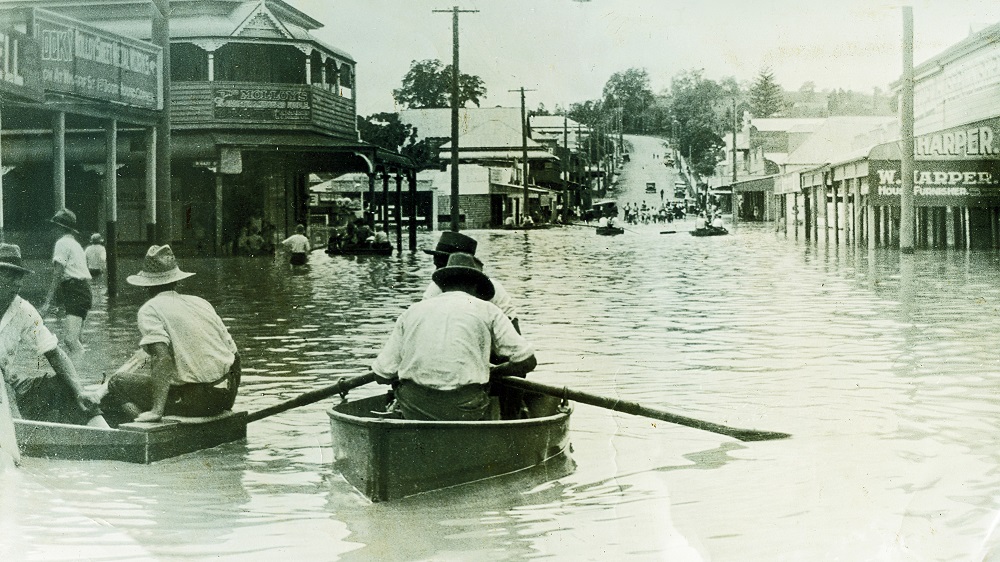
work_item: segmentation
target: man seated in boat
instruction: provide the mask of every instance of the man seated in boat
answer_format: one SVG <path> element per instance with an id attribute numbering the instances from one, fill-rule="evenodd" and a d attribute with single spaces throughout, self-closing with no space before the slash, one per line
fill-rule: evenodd
<path id="1" fill-rule="evenodd" d="M 404 419 L 427 420 L 478 421 L 492 418 L 488 388 L 491 377 L 524 376 L 537 365 L 532 345 L 523 338 L 500 309 L 488 301 L 494 296 L 494 287 L 471 254 L 458 252 L 451 255 L 445 267 L 436 270 L 432 277 L 443 292 L 440 296 L 413 304 L 397 319 L 393 332 L 371 367 L 379 382 L 395 385 L 395 409 Z M 503 364 L 490 365 L 490 353 L 509 358 Z"/>
<path id="2" fill-rule="evenodd" d="M 237 394 L 241 373 L 237 347 L 223 322 L 211 304 L 202 298 L 178 293 L 176 287 L 178 282 L 195 274 L 180 270 L 170 246 L 153 246 L 149 248 L 140 272 L 127 278 L 128 284 L 146 288 L 150 297 L 138 310 L 137 322 L 141 337 L 139 344 L 148 359 L 134 362 L 138 368 L 118 370 L 107 383 L 107 395 L 102 403 L 107 405 L 128 420 L 143 422 L 159 421 L 164 415 L 199 417 L 214 416 L 232 408 Z"/>
<path id="3" fill-rule="evenodd" d="M 711 227 L 716 230 L 724 230 L 724 224 L 720 213 L 716 213 L 712 221 Z"/>
<path id="4" fill-rule="evenodd" d="M 383 248 L 391 245 L 389 240 L 389 236 L 387 232 L 380 229 L 374 233 L 373 247 L 379 248 Z"/>
<path id="5" fill-rule="evenodd" d="M 435 268 L 439 269 L 447 265 L 450 255 L 460 252 L 475 256 L 478 244 L 476 240 L 462 233 L 450 231 L 443 231 L 434 250 L 423 249 L 424 252 L 433 256 Z M 494 288 L 494 297 L 489 301 L 501 309 L 520 334 L 519 324 L 516 310 L 512 299 L 502 285 L 494 279 L 490 278 Z M 441 288 L 432 280 L 421 298 L 426 299 L 442 294 Z M 482 262 L 476 258 L 477 263 L 482 267 Z"/>
<path id="6" fill-rule="evenodd" d="M 39 313 L 28 301 L 19 296 L 24 277 L 32 271 L 22 267 L 21 251 L 17 245 L 0 243 L 0 305 L 4 310 L 0 323 L 0 370 L 3 374 L 4 383 L 11 386 L 13 416 L 28 420 L 108 427 L 98 405 L 98 397 L 84 390 L 73 364 L 65 352 L 58 347 L 58 340 L 45 326 Z M 15 374 L 10 363 L 21 343 L 31 343 L 38 354 L 45 358 L 55 373 L 38 376 Z"/>

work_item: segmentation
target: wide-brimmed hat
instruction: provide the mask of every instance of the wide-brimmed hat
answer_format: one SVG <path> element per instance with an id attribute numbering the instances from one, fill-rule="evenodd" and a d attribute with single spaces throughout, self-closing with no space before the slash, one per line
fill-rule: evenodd
<path id="1" fill-rule="evenodd" d="M 466 253 L 471 255 L 475 255 L 477 244 L 476 240 L 468 236 L 458 232 L 448 231 L 443 231 L 436 247 L 432 250 L 424 249 L 424 252 L 431 255 L 442 255 L 446 256 L 458 252 Z"/>
<path id="2" fill-rule="evenodd" d="M 482 271 L 475 258 L 470 254 L 462 252 L 457 252 L 450 255 L 446 266 L 438 269 L 432 274 L 432 279 L 443 291 L 457 283 L 474 282 L 476 286 L 476 297 L 488 301 L 495 295 L 495 289 L 491 281 Z"/>
<path id="3" fill-rule="evenodd" d="M 147 287 L 163 285 L 176 282 L 194 275 L 194 273 L 184 272 L 179 269 L 174 255 L 169 245 L 154 245 L 149 248 L 145 257 L 142 269 L 138 274 L 128 276 L 126 280 L 129 284 Z"/>
<path id="4" fill-rule="evenodd" d="M 50 220 L 50 222 L 74 233 L 78 233 L 77 226 L 77 219 L 75 213 L 65 208 L 58 211 Z"/>
<path id="5" fill-rule="evenodd" d="M 0 268 L 15 271 L 22 273 L 34 273 L 30 270 L 22 267 L 22 258 L 19 246 L 14 244 L 0 243 Z"/>

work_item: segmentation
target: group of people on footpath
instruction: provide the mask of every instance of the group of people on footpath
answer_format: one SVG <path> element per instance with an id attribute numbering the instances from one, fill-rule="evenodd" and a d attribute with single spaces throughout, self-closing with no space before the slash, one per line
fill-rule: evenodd
<path id="1" fill-rule="evenodd" d="M 157 422 L 165 416 L 212 417 L 233 408 L 241 380 L 240 356 L 236 344 L 215 308 L 203 298 L 178 292 L 177 284 L 195 274 L 181 270 L 169 245 L 150 245 L 140 271 L 127 277 L 128 284 L 146 289 L 148 298 L 137 312 L 138 350 L 125 364 L 100 384 L 85 389 L 77 369 L 85 357 L 80 332 L 92 304 L 86 252 L 78 242 L 75 215 L 64 208 L 49 220 L 60 235 L 52 252 L 53 278 L 40 311 L 19 295 L 24 282 L 33 272 L 24 266 L 19 246 L 0 242 L 0 371 L 11 415 L 31 420 L 112 428 L 126 422 Z M 525 376 L 537 366 L 534 347 L 522 336 L 511 297 L 500 283 L 483 273 L 483 263 L 476 257 L 477 241 L 459 232 L 443 232 L 435 248 L 425 252 L 433 257 L 435 268 L 423 297 L 401 314 L 371 367 L 378 382 L 391 385 L 393 400 L 386 415 L 408 419 L 472 421 L 524 415 L 524 404 L 497 399 L 490 383 L 501 376 Z M 52 373 L 19 372 L 12 360 L 21 346 L 25 344 L 46 359 Z M 64 310 L 63 343 L 47 328 L 42 318 L 52 306 Z"/>

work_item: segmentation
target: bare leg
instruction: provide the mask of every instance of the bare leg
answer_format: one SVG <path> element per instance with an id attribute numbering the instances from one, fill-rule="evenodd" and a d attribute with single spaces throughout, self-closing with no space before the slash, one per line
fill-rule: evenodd
<path id="1" fill-rule="evenodd" d="M 77 316 L 66 314 L 63 320 L 64 332 L 63 337 L 66 348 L 70 358 L 77 370 L 80 371 L 84 348 L 81 341 L 81 335 L 83 322 L 83 318 Z"/>

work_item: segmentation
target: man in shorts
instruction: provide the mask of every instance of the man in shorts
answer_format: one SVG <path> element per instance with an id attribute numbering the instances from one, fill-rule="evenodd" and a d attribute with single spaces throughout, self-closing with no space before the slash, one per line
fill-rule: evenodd
<path id="1" fill-rule="evenodd" d="M 64 309 L 63 328 L 63 340 L 72 361 L 79 367 L 83 352 L 81 337 L 83 324 L 92 305 L 92 295 L 90 283 L 92 278 L 88 268 L 84 249 L 74 236 L 79 233 L 76 227 L 76 214 L 67 209 L 62 209 L 55 214 L 50 221 L 61 235 L 55 244 L 52 260 L 53 264 L 53 276 L 43 305 L 40 311 L 43 317 L 47 314 L 51 305 L 56 304 Z"/>

